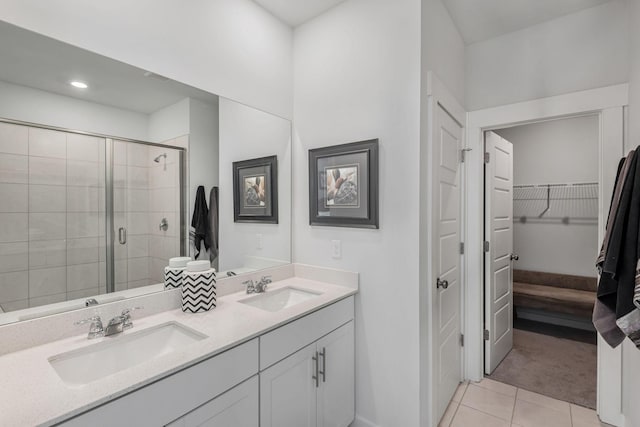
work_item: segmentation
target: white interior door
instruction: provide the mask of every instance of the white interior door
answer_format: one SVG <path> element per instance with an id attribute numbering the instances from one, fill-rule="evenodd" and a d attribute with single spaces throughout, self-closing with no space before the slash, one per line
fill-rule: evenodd
<path id="1" fill-rule="evenodd" d="M 437 420 L 440 420 L 462 378 L 461 359 L 462 354 L 461 341 L 461 333 L 460 226 L 461 197 L 460 184 L 460 171 L 462 139 L 462 128 L 449 114 L 438 105 L 434 117 L 434 129 L 435 135 L 433 147 L 434 183 L 433 205 L 435 246 L 433 264 L 435 277 L 433 277 L 434 295 L 433 321 L 434 327 L 434 367 L 435 383 L 434 391 Z"/>
<path id="2" fill-rule="evenodd" d="M 490 374 L 506 356 L 513 347 L 513 278 L 512 270 L 513 230 L 513 144 L 493 132 L 486 132 L 485 137 L 485 149 L 488 156 L 485 162 L 485 239 L 489 246 L 488 251 L 485 246 L 485 373 Z"/>

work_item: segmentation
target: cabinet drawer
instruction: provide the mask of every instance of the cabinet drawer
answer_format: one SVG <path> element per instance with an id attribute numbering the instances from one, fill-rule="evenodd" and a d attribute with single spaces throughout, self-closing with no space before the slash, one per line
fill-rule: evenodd
<path id="1" fill-rule="evenodd" d="M 258 338 L 248 342 L 158 381 L 60 424 L 64 426 L 89 426 L 95 427 L 119 425 L 144 426 L 157 427 L 168 423 L 189 412 L 235 386 L 258 372 Z"/>
<path id="2" fill-rule="evenodd" d="M 283 326 L 260 337 L 260 371 L 268 367 L 292 354 L 346 323 L 354 318 L 354 298 L 351 296 L 322 309 Z"/>

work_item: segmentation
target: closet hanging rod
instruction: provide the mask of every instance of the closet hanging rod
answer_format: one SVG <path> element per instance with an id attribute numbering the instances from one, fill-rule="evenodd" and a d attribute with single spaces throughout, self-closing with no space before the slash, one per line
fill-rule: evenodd
<path id="1" fill-rule="evenodd" d="M 542 188 L 553 187 L 551 188 L 560 187 L 576 187 L 591 186 L 595 186 L 600 185 L 596 182 L 587 182 L 583 183 L 560 183 L 552 184 L 546 183 L 548 184 L 529 184 L 513 185 L 513 189 L 532 188 Z"/>

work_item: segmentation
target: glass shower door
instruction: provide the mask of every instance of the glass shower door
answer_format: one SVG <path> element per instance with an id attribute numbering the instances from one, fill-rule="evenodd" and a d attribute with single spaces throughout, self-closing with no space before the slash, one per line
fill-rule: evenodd
<path id="1" fill-rule="evenodd" d="M 181 150 L 126 141 L 114 140 L 113 145 L 113 249 L 114 256 L 113 277 L 115 291 L 135 288 L 163 282 L 164 268 L 168 263 L 169 258 L 180 255 L 181 250 L 180 215 Z"/>

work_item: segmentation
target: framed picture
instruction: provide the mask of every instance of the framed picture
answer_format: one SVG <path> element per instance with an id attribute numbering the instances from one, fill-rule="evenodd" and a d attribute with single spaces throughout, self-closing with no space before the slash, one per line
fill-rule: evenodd
<path id="1" fill-rule="evenodd" d="M 321 225 L 362 228 L 379 228 L 378 213 L 378 139 L 340 145 L 309 150 L 309 173 L 310 197 L 309 201 L 310 217 L 310 225 Z"/>
<path id="2" fill-rule="evenodd" d="M 234 222 L 241 222 L 278 223 L 277 162 L 276 155 L 267 157 L 235 162 L 233 164 L 234 217 Z"/>

